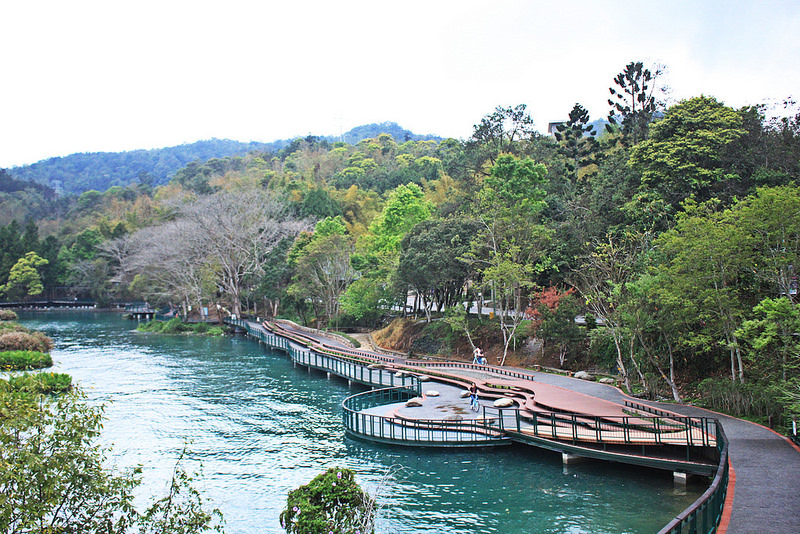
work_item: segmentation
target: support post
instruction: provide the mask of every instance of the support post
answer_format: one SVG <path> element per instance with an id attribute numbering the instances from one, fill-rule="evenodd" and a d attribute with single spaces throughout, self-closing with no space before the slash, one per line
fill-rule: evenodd
<path id="1" fill-rule="evenodd" d="M 565 465 L 572 465 L 586 461 L 585 457 L 570 453 L 562 452 L 562 463 Z"/>
<path id="2" fill-rule="evenodd" d="M 684 487 L 687 485 L 688 479 L 688 474 L 684 472 L 679 472 L 675 471 L 677 472 L 673 472 L 673 478 L 675 486 Z"/>

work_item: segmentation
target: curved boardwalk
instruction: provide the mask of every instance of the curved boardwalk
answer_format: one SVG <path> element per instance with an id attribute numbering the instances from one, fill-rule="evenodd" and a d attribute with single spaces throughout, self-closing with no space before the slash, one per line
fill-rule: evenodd
<path id="1" fill-rule="evenodd" d="M 690 417 L 714 417 L 720 420 L 728 438 L 730 463 L 733 470 L 729 487 L 728 503 L 732 502 L 732 507 L 727 506 L 719 531 L 731 534 L 772 533 L 793 533 L 800 531 L 800 450 L 785 438 L 770 430 L 758 425 L 691 406 L 660 403 L 635 402 Z M 546 406 L 551 402 L 561 408 L 580 409 L 611 416 L 619 415 L 620 406 L 630 398 L 614 387 L 552 374 L 509 368 L 492 368 L 513 376 L 498 377 L 494 372 L 480 372 L 466 367 L 461 369 L 449 369 L 448 374 L 462 376 L 462 380 L 483 382 L 489 377 L 493 383 L 506 382 L 510 388 L 536 379 L 536 403 Z M 409 412 L 403 403 L 383 406 L 374 413 L 389 413 L 402 419 L 442 419 L 455 408 L 463 418 L 477 417 L 454 400 L 441 403 L 428 405 L 424 411 Z M 297 330 L 298 334 L 309 337 L 332 348 L 348 350 L 345 344 L 313 332 Z M 352 353 L 375 356 L 385 361 L 396 360 L 397 364 L 413 363 L 400 358 L 394 358 L 364 350 L 359 350 Z M 452 398 L 452 389 L 460 386 L 435 383 L 436 390 L 449 390 L 443 397 Z M 419 370 L 424 372 L 435 367 L 436 363 L 428 362 L 429 367 Z M 424 385 L 426 390 L 433 389 L 434 383 Z"/>

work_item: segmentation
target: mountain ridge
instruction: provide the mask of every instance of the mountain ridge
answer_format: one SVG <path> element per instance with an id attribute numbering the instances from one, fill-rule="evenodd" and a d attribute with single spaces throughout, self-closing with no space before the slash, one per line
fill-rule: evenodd
<path id="1" fill-rule="evenodd" d="M 166 184 L 176 172 L 192 162 L 243 155 L 254 151 L 275 152 L 289 145 L 296 138 L 266 142 L 247 142 L 215 138 L 167 147 L 116 152 L 86 152 L 44 159 L 32 164 L 14 167 L 6 170 L 16 179 L 31 182 L 52 188 L 59 194 L 79 194 L 91 190 L 103 191 L 115 186 L 125 187 L 133 183 L 142 182 L 154 186 Z M 442 140 L 440 136 L 415 134 L 401 127 L 397 123 L 389 121 L 358 126 L 341 135 L 312 136 L 332 142 L 342 141 L 352 144 L 386 132 L 399 141 L 414 140 Z"/>

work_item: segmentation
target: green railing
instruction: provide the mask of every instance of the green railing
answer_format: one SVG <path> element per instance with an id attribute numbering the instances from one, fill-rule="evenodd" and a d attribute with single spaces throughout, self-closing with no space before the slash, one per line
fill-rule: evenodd
<path id="1" fill-rule="evenodd" d="M 717 530 L 722 516 L 727 495 L 729 478 L 728 441 L 721 425 L 717 427 L 717 449 L 719 453 L 719 464 L 714 478 L 708 489 L 689 507 L 680 514 L 657 534 L 714 534 Z"/>
<path id="2" fill-rule="evenodd" d="M 400 387 L 374 390 L 353 395 L 343 401 L 343 423 L 348 434 L 358 437 L 379 442 L 431 447 L 440 446 L 482 446 L 511 444 L 510 439 L 500 432 L 487 426 L 484 421 L 475 419 L 458 421 L 409 419 L 399 417 L 368 413 L 366 410 L 380 406 L 383 412 L 388 405 L 399 404 L 398 409 L 405 402 L 419 394 L 419 389 Z"/>
<path id="3" fill-rule="evenodd" d="M 699 417 L 663 416 L 597 416 L 551 412 L 542 412 L 524 416 L 515 408 L 515 431 L 520 432 L 525 431 L 539 437 L 550 439 L 567 440 L 573 443 L 589 441 L 600 443 L 635 445 L 674 445 L 690 447 L 717 447 L 719 424 L 716 419 Z M 500 416 L 497 420 L 502 425 L 507 419 Z"/>
<path id="4" fill-rule="evenodd" d="M 311 339 L 304 336 L 291 340 L 283 334 L 279 335 L 266 332 L 260 327 L 255 328 L 248 321 L 228 318 L 226 322 L 244 329 L 250 335 L 274 349 L 281 350 L 289 354 L 290 358 L 294 362 L 304 366 L 319 369 L 356 382 L 375 387 L 392 387 L 396 386 L 415 387 L 418 382 L 416 377 L 402 373 L 398 373 L 380 368 L 370 367 L 378 362 L 368 359 L 362 355 L 349 355 L 338 350 L 325 348 L 320 344 L 312 344 Z"/>

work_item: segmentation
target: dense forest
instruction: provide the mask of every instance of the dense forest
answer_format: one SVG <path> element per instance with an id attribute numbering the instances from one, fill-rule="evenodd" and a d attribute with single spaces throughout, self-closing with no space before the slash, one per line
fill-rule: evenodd
<path id="1" fill-rule="evenodd" d="M 33 164 L 17 167 L 12 170 L 15 178 L 32 183 L 32 187 L 45 186 L 63 194 L 79 194 L 91 190 L 103 191 L 115 186 L 126 187 L 131 184 L 142 183 L 151 186 L 165 185 L 179 169 L 193 163 L 204 162 L 211 159 L 241 156 L 253 151 L 277 151 L 291 143 L 293 139 L 279 140 L 270 143 L 250 142 L 241 142 L 224 139 L 211 139 L 166 148 L 109 153 L 82 153 L 61 157 L 50 158 Z M 338 137 L 328 136 L 320 138 L 332 142 L 339 140 L 354 144 L 366 138 L 375 137 L 382 133 L 388 133 L 397 139 L 410 140 L 441 139 L 431 135 L 416 135 L 392 122 L 358 126 Z"/>
<path id="2" fill-rule="evenodd" d="M 62 295 L 91 298 L 99 302 L 138 299 L 188 312 L 206 307 L 292 319 L 319 327 L 378 326 L 397 316 L 415 314 L 435 328 L 441 341 L 458 338 L 491 345 L 498 362 L 605 371 L 617 375 L 628 391 L 648 397 L 693 398 L 730 413 L 786 424 L 800 409 L 800 324 L 795 266 L 800 265 L 800 113 L 795 103 L 734 109 L 710 96 L 699 96 L 668 105 L 656 98 L 662 80 L 640 63 L 631 63 L 609 83 L 608 127 L 598 132 L 585 108 L 577 102 L 552 136 L 538 133 L 524 105 L 499 107 L 478 120 L 469 140 L 427 138 L 373 131 L 358 142 L 311 136 L 242 155 L 187 162 L 163 185 L 141 179 L 71 196 L 55 196 L 50 189 L 24 189 L 15 170 L 2 172 L 4 221 L 0 231 L 0 290 L 8 300 Z M 492 310 L 490 316 L 466 313 L 474 306 Z M 531 339 L 539 352 L 523 353 Z"/>

